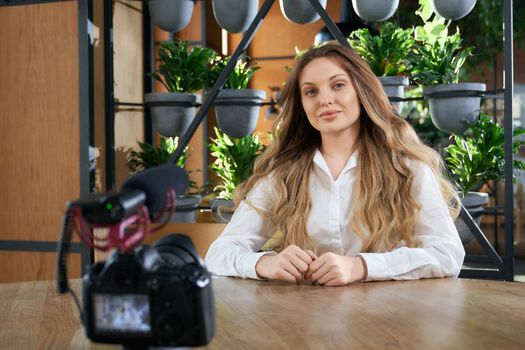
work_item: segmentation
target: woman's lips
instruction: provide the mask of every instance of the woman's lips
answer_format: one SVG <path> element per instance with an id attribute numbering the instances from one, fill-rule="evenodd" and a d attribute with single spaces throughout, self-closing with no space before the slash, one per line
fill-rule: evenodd
<path id="1" fill-rule="evenodd" d="M 326 111 L 321 113 L 319 117 L 325 119 L 331 119 L 335 118 L 340 111 L 334 110 L 330 110 L 332 111 Z"/>

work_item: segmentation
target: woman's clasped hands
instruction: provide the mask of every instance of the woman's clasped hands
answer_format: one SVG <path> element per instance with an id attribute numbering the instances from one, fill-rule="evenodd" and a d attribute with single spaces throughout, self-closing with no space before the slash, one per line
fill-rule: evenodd
<path id="1" fill-rule="evenodd" d="M 364 263 L 362 259 L 358 257 L 351 257 L 343 256 L 329 252 L 323 254 L 318 257 L 310 250 L 304 250 L 299 247 L 294 245 L 290 245 L 279 253 L 263 255 L 256 264 L 256 272 L 258 276 L 262 278 L 279 280 L 297 283 L 303 280 L 310 280 L 315 284 L 330 286 L 341 286 L 365 279 L 366 275 Z"/>

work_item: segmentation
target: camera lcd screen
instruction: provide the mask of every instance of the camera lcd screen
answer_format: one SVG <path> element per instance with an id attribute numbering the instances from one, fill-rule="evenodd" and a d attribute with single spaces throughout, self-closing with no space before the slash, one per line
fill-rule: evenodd
<path id="1" fill-rule="evenodd" d="M 133 334 L 147 336 L 151 335 L 151 317 L 149 300 L 147 295 L 139 294 L 122 294 L 118 295 L 110 294 L 94 294 L 93 297 L 95 331 L 100 334 Z"/>

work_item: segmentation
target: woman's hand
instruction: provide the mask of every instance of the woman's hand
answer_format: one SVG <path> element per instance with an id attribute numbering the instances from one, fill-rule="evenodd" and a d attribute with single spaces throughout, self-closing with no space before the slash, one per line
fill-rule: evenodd
<path id="1" fill-rule="evenodd" d="M 290 245 L 278 254 L 274 255 L 263 255 L 258 261 L 255 267 L 257 275 L 262 278 L 273 279 L 291 282 L 298 282 L 304 279 L 304 275 L 308 269 L 309 265 L 317 258 L 313 252 L 309 250 L 304 250 L 294 245 Z"/>
<path id="2" fill-rule="evenodd" d="M 365 279 L 366 277 L 364 262 L 360 257 L 351 257 L 343 256 L 328 252 L 322 255 L 310 264 L 304 278 L 312 280 L 314 283 L 327 286 L 341 286 Z"/>

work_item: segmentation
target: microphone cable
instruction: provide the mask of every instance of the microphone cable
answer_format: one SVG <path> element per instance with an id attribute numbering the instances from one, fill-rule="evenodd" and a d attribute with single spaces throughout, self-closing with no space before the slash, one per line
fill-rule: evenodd
<path id="1" fill-rule="evenodd" d="M 71 289 L 69 287 L 67 275 L 67 262 L 66 260 L 70 250 L 71 239 L 74 228 L 74 226 L 71 218 L 72 212 L 70 205 L 67 211 L 63 217 L 61 229 L 61 238 L 57 245 L 56 275 L 56 286 L 59 294 L 70 293 L 72 296 L 78 309 L 81 322 L 83 325 L 83 311 L 76 293 Z"/>

